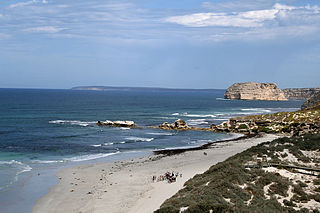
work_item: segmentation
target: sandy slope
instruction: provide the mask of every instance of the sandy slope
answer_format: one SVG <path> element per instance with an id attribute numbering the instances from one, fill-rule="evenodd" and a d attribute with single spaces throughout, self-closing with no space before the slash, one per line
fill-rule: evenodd
<path id="1" fill-rule="evenodd" d="M 52 188 L 49 193 L 37 201 L 33 209 L 34 213 L 55 212 L 106 212 L 110 213 L 115 212 L 131 212 L 137 213 L 152 212 L 158 208 L 165 200 L 173 195 L 183 187 L 184 182 L 191 178 L 196 174 L 203 173 L 211 166 L 226 159 L 231 156 L 259 143 L 275 139 L 278 136 L 270 135 L 265 135 L 264 137 L 247 139 L 237 141 L 215 144 L 210 149 L 186 152 L 182 154 L 164 157 L 156 156 L 150 156 L 138 159 L 134 159 L 126 161 L 79 166 L 63 170 L 56 175 L 60 180 L 59 184 Z M 177 182 L 170 184 L 164 181 L 158 182 L 152 182 L 152 175 L 160 176 L 168 171 L 176 171 L 182 174 L 182 178 L 178 177 Z M 204 152 L 208 153 L 205 156 Z"/>

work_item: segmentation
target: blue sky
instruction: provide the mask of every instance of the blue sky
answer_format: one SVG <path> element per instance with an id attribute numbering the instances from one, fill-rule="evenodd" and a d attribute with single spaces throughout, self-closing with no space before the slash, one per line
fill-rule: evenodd
<path id="1" fill-rule="evenodd" d="M 94 0 L 90 1 L 76 0 L 1 0 L 0 8 L 0 88 L 67 88 L 83 85 L 164 87 L 177 88 L 226 88 L 233 83 L 252 81 L 277 83 L 280 88 L 297 87 L 320 87 L 320 1 L 296 0 L 279 1 L 269 0 L 204 0 L 140 0 L 122 1 Z"/>

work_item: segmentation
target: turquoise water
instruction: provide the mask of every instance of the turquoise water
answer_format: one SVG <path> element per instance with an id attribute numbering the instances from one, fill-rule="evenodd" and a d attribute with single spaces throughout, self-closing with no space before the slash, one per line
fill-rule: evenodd
<path id="1" fill-rule="evenodd" d="M 95 160 L 101 161 L 119 157 L 129 156 L 133 153 L 148 153 L 156 149 L 198 146 L 202 144 L 226 138 L 235 137 L 231 134 L 221 134 L 209 132 L 189 131 L 168 131 L 146 128 L 148 126 L 156 126 L 166 121 L 171 122 L 179 118 L 185 120 L 191 126 L 207 126 L 220 123 L 231 117 L 242 115 L 268 113 L 283 111 L 293 111 L 300 107 L 301 101 L 274 102 L 270 101 L 240 101 L 223 99 L 224 90 L 153 90 L 139 89 L 104 91 L 50 90 L 24 89 L 0 89 L 0 201 L 1 205 L 1 193 L 7 193 L 16 187 L 23 176 L 49 168 L 58 168 L 74 163 L 80 163 Z M 143 129 L 138 129 L 100 127 L 94 124 L 99 120 L 132 120 Z"/>

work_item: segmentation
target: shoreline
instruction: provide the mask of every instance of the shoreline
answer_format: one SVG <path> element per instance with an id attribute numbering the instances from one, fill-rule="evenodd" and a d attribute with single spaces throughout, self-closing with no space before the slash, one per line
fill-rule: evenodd
<path id="1" fill-rule="evenodd" d="M 260 143 L 272 140 L 280 136 L 272 135 L 264 135 L 260 137 L 246 138 L 241 137 L 232 139 L 205 144 L 199 147 L 173 150 L 164 150 L 168 153 L 159 153 L 134 159 L 105 163 L 98 163 L 87 165 L 82 165 L 65 169 L 57 173 L 59 183 L 50 189 L 49 193 L 37 200 L 33 208 L 33 212 L 105 212 L 106 208 L 110 212 L 152 212 L 159 208 L 162 203 L 173 195 L 182 188 L 184 183 L 195 175 L 202 173 L 209 169 L 212 165 L 225 160 L 233 155 L 245 150 Z M 177 178 L 176 182 L 170 184 L 165 181 L 153 182 L 151 177 L 154 175 L 158 177 L 168 171 L 179 172 L 183 176 Z"/>

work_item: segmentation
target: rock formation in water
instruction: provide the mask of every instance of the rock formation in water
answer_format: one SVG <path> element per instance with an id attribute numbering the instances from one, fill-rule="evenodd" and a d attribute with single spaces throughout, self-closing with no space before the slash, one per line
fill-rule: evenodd
<path id="1" fill-rule="evenodd" d="M 179 119 L 174 122 L 175 123 L 170 124 L 167 122 L 165 122 L 159 126 L 160 129 L 171 130 L 169 129 L 174 130 L 187 130 L 191 129 L 184 120 Z"/>
<path id="2" fill-rule="evenodd" d="M 283 89 L 281 90 L 285 93 L 285 97 L 288 99 L 295 100 L 306 100 L 313 96 L 315 93 L 320 92 L 320 87 L 316 88 L 299 88 Z"/>
<path id="3" fill-rule="evenodd" d="M 228 99 L 250 100 L 259 100 L 278 101 L 283 101 L 288 100 L 285 96 L 284 92 L 280 89 L 278 88 L 276 84 L 272 83 L 264 83 L 249 82 L 245 83 L 236 83 L 232 85 L 232 86 L 228 88 L 225 94 L 225 98 Z"/>
<path id="4" fill-rule="evenodd" d="M 102 126 L 107 126 L 122 127 L 134 127 L 137 125 L 132 121 L 113 121 L 107 120 L 103 122 L 99 121 L 98 120 L 97 125 Z"/>
<path id="5" fill-rule="evenodd" d="M 301 109 L 305 109 L 320 108 L 320 92 L 316 92 L 318 93 L 315 93 L 312 97 L 302 104 Z"/>

